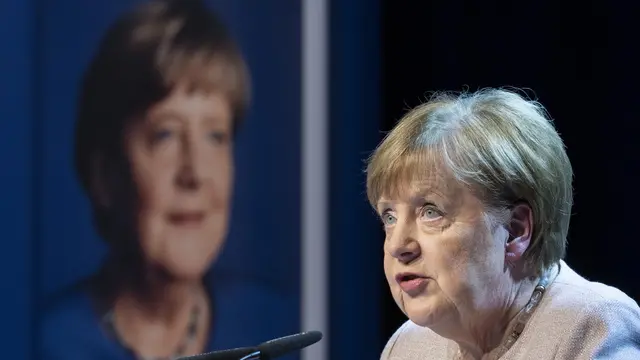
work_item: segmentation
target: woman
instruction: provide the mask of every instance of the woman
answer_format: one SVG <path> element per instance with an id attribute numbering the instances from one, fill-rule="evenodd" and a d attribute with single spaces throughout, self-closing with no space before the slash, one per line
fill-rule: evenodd
<path id="1" fill-rule="evenodd" d="M 379 145 L 368 162 L 367 187 L 369 201 L 379 214 L 385 228 L 384 269 L 391 292 L 397 304 L 409 319 L 388 341 L 380 358 L 398 360 L 423 359 L 640 359 L 640 310 L 634 301 L 617 289 L 583 279 L 563 261 L 572 203 L 572 169 L 562 141 L 540 105 L 507 91 L 491 89 L 459 96 L 441 95 L 409 112 Z"/>
<path id="2" fill-rule="evenodd" d="M 76 132 L 76 162 L 78 175 L 92 203 L 97 230 L 109 246 L 109 257 L 98 275 L 66 292 L 47 311 L 42 327 L 42 341 L 39 359 L 168 359 L 213 350 L 257 344 L 271 338 L 287 335 L 290 324 L 278 318 L 278 309 L 290 307 L 281 298 L 261 285 L 219 274 L 203 279 L 221 249 L 226 237 L 233 183 L 233 139 L 248 103 L 249 79 L 243 58 L 219 19 L 200 2 L 160 0 L 146 3 L 120 18 L 108 31 L 86 73 L 82 85 Z M 238 305 L 252 300 L 249 308 Z"/>

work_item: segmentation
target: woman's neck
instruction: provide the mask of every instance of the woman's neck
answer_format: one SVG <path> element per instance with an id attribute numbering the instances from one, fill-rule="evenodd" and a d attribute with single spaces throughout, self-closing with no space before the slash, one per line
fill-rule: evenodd
<path id="1" fill-rule="evenodd" d="M 154 284 L 155 286 L 144 293 L 128 292 L 122 293 L 116 300 L 113 307 L 114 319 L 114 324 L 119 336 L 126 344 L 140 354 L 145 355 L 172 355 L 175 350 L 184 339 L 195 308 L 199 310 L 200 317 L 196 320 L 200 323 L 198 327 L 200 335 L 206 324 L 202 320 L 208 315 L 208 306 L 203 286 L 198 282 L 169 282 L 162 284 Z"/>
<path id="2" fill-rule="evenodd" d="M 119 296 L 119 301 L 123 303 L 124 307 L 133 312 L 139 317 L 144 318 L 169 325 L 186 312 L 190 310 L 198 301 L 204 297 L 204 289 L 201 283 L 195 282 L 164 282 L 166 283 L 154 284 L 142 292 L 128 291 Z"/>
<path id="3" fill-rule="evenodd" d="M 491 314 L 486 314 L 483 318 L 478 318 L 474 324 L 470 322 L 466 328 L 466 336 L 462 337 L 461 341 L 456 341 L 458 344 L 463 354 L 467 354 L 469 359 L 481 359 L 483 355 L 498 347 L 504 340 L 507 332 L 513 322 L 528 302 L 537 282 L 531 281 L 523 281 L 516 289 L 509 302 L 507 307 L 502 310 L 497 310 Z"/>
<path id="4" fill-rule="evenodd" d="M 471 321 L 467 323 L 466 330 L 466 336 L 461 336 L 458 340 L 454 339 L 463 355 L 463 359 L 481 359 L 486 354 L 497 348 L 506 341 L 507 337 L 510 336 L 512 329 L 520 314 L 529 302 L 537 285 L 541 277 L 527 277 L 513 284 L 513 290 L 501 308 L 490 314 L 486 314 L 482 317 L 474 317 L 475 322 Z M 557 274 L 557 267 L 554 267 L 547 276 L 552 280 Z"/>

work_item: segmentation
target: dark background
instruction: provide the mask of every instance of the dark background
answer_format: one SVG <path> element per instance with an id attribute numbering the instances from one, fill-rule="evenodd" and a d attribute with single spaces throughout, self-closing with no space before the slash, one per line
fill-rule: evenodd
<path id="1" fill-rule="evenodd" d="M 405 319 L 391 299 L 382 271 L 382 234 L 380 224 L 365 200 L 364 160 L 404 111 L 424 100 L 430 91 L 506 86 L 526 88 L 548 108 L 567 145 L 576 175 L 574 216 L 569 236 L 568 263 L 585 277 L 615 286 L 640 301 L 640 285 L 635 279 L 638 272 L 638 153 L 637 55 L 638 5 L 625 1 L 542 1 L 329 0 L 330 129 L 329 284 L 330 307 L 328 340 L 331 359 L 376 359 L 393 330 Z M 69 154 L 74 86 L 99 33 L 121 9 L 141 0 L 115 0 L 96 4 L 73 0 L 4 0 L 0 2 L 0 41 L 5 51 L 0 58 L 3 84 L 0 88 L 0 160 L 2 164 L 3 198 L 0 202 L 2 238 L 5 243 L 0 260 L 1 290 L 0 315 L 9 326 L 0 328 L 0 342 L 7 358 L 26 358 L 35 341 L 36 306 L 43 292 L 42 284 L 62 271 L 72 275 L 95 263 L 98 254 L 91 242 L 72 241 L 83 256 L 68 256 L 69 241 L 50 244 L 58 258 L 43 263 L 42 237 L 73 239 L 91 230 L 89 217 L 72 177 Z M 299 44 L 294 13 L 300 9 L 299 1 L 252 1 L 212 0 L 232 25 L 248 54 L 258 82 L 254 115 L 264 120 L 247 129 L 258 150 L 244 154 L 262 165 L 246 168 L 246 178 L 268 175 L 269 183 L 284 192 L 297 185 L 277 183 L 275 175 L 297 181 L 296 175 L 270 168 L 264 157 L 273 154 L 297 163 L 295 150 L 279 150 L 277 136 L 287 136 L 282 146 L 297 146 L 298 126 L 281 127 L 283 118 L 292 119 L 299 115 L 299 66 L 290 62 L 299 52 L 292 44 Z M 242 212 L 261 221 L 276 220 L 288 234 L 298 234 L 297 225 L 290 226 L 293 211 L 271 211 L 270 202 L 248 203 Z M 268 274 L 297 274 L 295 255 L 292 261 L 276 262 L 261 250 L 276 251 L 267 240 L 259 250 L 250 253 L 253 260 L 278 266 Z M 241 229 L 263 241 L 262 234 L 278 237 L 277 233 L 257 227 Z M 259 186 L 242 195 L 248 201 L 261 193 Z M 241 246 L 228 252 L 249 254 Z M 295 197 L 286 201 L 296 207 Z"/>
<path id="2" fill-rule="evenodd" d="M 536 98 L 548 109 L 565 143 L 575 171 L 575 202 L 569 237 L 567 263 L 585 278 L 620 288 L 637 301 L 640 297 L 640 283 L 635 279 L 638 272 L 638 208 L 637 175 L 640 163 L 637 159 L 640 148 L 638 141 L 637 62 L 632 59 L 637 49 L 638 26 L 631 16 L 639 10 L 632 3 L 596 1 L 436 1 L 382 0 L 382 129 L 389 130 L 407 109 L 421 103 L 433 90 L 473 91 L 485 87 L 513 86 L 527 89 L 529 96 Z M 383 299 L 382 337 L 386 340 L 406 318 L 397 308 L 385 282 L 381 288 Z"/>

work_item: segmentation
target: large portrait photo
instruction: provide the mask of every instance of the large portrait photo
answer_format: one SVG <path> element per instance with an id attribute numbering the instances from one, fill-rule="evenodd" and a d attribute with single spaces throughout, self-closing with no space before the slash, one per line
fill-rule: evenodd
<path id="1" fill-rule="evenodd" d="M 260 2 L 147 0 L 111 2 L 85 6 L 79 1 L 68 1 L 58 12 L 77 8 L 61 25 L 53 13 L 46 18 L 47 44 L 63 39 L 68 45 L 45 53 L 45 102 L 46 132 L 44 176 L 51 179 L 43 184 L 43 243 L 39 254 L 40 288 L 43 298 L 38 324 L 39 360 L 122 359 L 171 359 L 212 351 L 253 345 L 300 331 L 300 118 L 299 2 L 287 1 L 271 7 Z M 269 50 L 263 43 L 278 44 Z"/>

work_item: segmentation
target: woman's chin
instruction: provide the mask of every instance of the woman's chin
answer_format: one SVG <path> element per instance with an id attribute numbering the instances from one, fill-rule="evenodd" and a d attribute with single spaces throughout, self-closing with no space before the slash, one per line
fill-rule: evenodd
<path id="1" fill-rule="evenodd" d="M 416 300 L 412 300 L 411 302 L 405 303 L 404 311 L 408 318 L 414 323 L 419 326 L 430 328 L 436 326 L 436 324 L 443 321 L 446 316 L 446 310 L 429 303 L 427 299 L 422 299 L 422 301 Z"/>
<path id="2" fill-rule="evenodd" d="M 408 318 L 415 324 L 422 327 L 429 327 L 433 326 L 435 322 L 433 317 L 432 314 L 418 313 L 408 313 Z"/>
<path id="3" fill-rule="evenodd" d="M 191 259 L 191 261 L 185 261 L 185 259 L 173 259 L 166 262 L 163 267 L 170 277 L 178 281 L 197 281 L 203 278 L 207 271 L 209 270 L 211 263 L 208 259 Z"/>
<path id="4" fill-rule="evenodd" d="M 191 248 L 183 247 L 170 249 L 151 261 L 157 264 L 171 277 L 177 280 L 193 280 L 202 278 L 209 269 L 215 260 L 218 253 L 218 249 L 212 248 Z"/>

